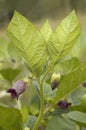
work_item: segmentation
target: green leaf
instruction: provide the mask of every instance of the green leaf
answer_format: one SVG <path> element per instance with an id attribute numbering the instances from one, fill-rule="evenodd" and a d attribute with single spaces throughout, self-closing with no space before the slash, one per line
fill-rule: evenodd
<path id="1" fill-rule="evenodd" d="M 75 69 L 79 66 L 80 62 L 78 58 L 74 57 L 71 58 L 66 60 L 60 63 L 55 65 L 54 67 L 54 71 L 57 72 L 61 72 L 63 74 L 67 74 L 73 71 L 75 70 L 73 69 Z"/>
<path id="2" fill-rule="evenodd" d="M 0 122 L 0 126 L 4 128 L 6 129 L 4 130 L 23 130 L 23 126 L 22 117 L 19 110 L 12 108 L 8 108 L 0 106 L 0 118 L 1 116 Z"/>
<path id="3" fill-rule="evenodd" d="M 40 104 L 40 100 L 38 95 L 34 95 L 30 103 L 29 110 L 32 115 L 36 115 L 39 114 Z"/>
<path id="4" fill-rule="evenodd" d="M 81 126 L 82 126 L 86 127 L 86 113 L 81 112 L 77 111 L 71 111 L 73 112 L 68 112 L 70 113 L 66 114 L 68 118 L 76 122 Z"/>
<path id="5" fill-rule="evenodd" d="M 82 32 L 80 37 L 78 41 L 73 48 L 69 54 L 73 57 L 78 57 L 80 59 L 85 61 L 86 57 L 85 59 L 86 56 L 85 53 L 86 41 L 86 37 L 85 39 L 86 33 Z M 76 52 L 76 53 L 75 54 L 75 52 Z"/>
<path id="6" fill-rule="evenodd" d="M 43 65 L 45 62 L 47 54 L 46 48 L 45 41 L 42 35 L 33 24 L 29 21 L 23 16 L 16 11 L 15 12 L 13 18 L 11 22 L 8 27 L 8 34 L 11 39 L 16 46 L 21 56 L 27 63 L 30 69 L 37 74 L 37 72 L 40 73 L 42 73 Z"/>
<path id="7" fill-rule="evenodd" d="M 85 92 L 86 94 L 86 88 L 83 89 L 84 93 L 83 91 L 83 94 L 84 96 L 79 97 L 81 93 L 82 95 L 82 88 L 80 86 L 81 90 L 80 88 L 81 91 L 80 92 L 76 90 L 78 94 L 78 97 L 77 96 L 77 94 L 75 92 L 76 96 L 74 97 L 74 93 L 72 96 L 72 97 L 76 98 L 79 98 L 78 99 L 78 104 L 73 105 L 69 108 L 73 111 L 78 111 L 85 112 L 86 114 L 86 95 L 84 95 Z M 75 100 L 72 98 L 73 102 L 73 104 Z"/>
<path id="8" fill-rule="evenodd" d="M 80 24 L 77 17 L 75 13 L 75 11 L 71 11 L 73 12 L 63 20 L 57 28 L 52 34 L 48 42 L 48 51 L 50 58 L 54 61 L 58 60 L 58 59 L 63 57 L 64 56 L 68 54 L 74 45 L 78 38 L 80 34 L 81 28 L 80 29 Z"/>
<path id="9" fill-rule="evenodd" d="M 5 130 L 5 129 L 0 126 L 0 130 Z"/>
<path id="10" fill-rule="evenodd" d="M 20 70 L 18 69 L 7 68 L 5 69 L 0 70 L 0 74 L 7 80 L 11 83 L 12 83 L 12 82 L 20 72 Z"/>
<path id="11" fill-rule="evenodd" d="M 24 123 L 27 119 L 29 114 L 28 113 L 28 109 L 26 105 L 23 105 L 20 111 L 22 115 L 23 119 L 23 121 Z"/>
<path id="12" fill-rule="evenodd" d="M 7 48 L 9 44 L 9 43 L 8 39 L 4 38 L 5 37 L 0 37 L 0 60 L 7 59 L 8 59 L 9 55 L 8 54 Z"/>
<path id="13" fill-rule="evenodd" d="M 8 53 L 11 59 L 15 59 L 15 60 L 19 59 L 19 56 L 15 46 L 11 41 L 10 44 L 9 43 L 7 50 L 8 48 Z"/>
<path id="14" fill-rule="evenodd" d="M 59 127 L 59 130 L 74 130 L 75 128 L 75 123 L 74 123 L 68 119 L 66 118 L 60 117 L 62 116 L 56 115 L 58 116 L 55 116 L 50 120 L 48 122 L 45 130 L 57 130 Z"/>
<path id="15" fill-rule="evenodd" d="M 40 31 L 41 31 L 42 35 L 43 35 L 45 40 L 48 41 L 48 38 L 49 40 L 51 33 L 52 35 L 52 30 L 48 20 L 46 20 L 42 27 Z"/>
<path id="16" fill-rule="evenodd" d="M 30 116 L 29 117 L 26 123 L 26 126 L 30 128 L 30 130 L 33 130 L 33 128 L 37 119 L 37 117 L 32 115 Z"/>
<path id="17" fill-rule="evenodd" d="M 57 102 L 58 101 L 66 96 L 71 93 L 78 88 L 81 83 L 86 80 L 86 63 L 83 63 L 79 66 L 72 72 L 63 77 L 62 80 L 61 80 L 57 90 L 56 95 L 54 100 Z"/>

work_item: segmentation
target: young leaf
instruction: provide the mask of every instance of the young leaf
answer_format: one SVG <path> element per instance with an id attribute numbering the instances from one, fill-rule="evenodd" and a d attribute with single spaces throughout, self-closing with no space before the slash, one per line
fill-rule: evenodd
<path id="1" fill-rule="evenodd" d="M 73 12 L 63 20 L 57 28 L 52 34 L 49 40 L 48 41 L 48 51 L 49 55 L 53 61 L 55 61 L 64 56 L 68 54 L 68 53 L 72 48 L 77 40 L 80 34 L 80 29 L 81 31 L 80 26 L 80 24 L 77 17 L 75 13 L 75 11 L 71 11 Z"/>
<path id="2" fill-rule="evenodd" d="M 37 30 L 35 26 L 23 16 L 16 11 L 15 12 L 13 18 L 11 22 L 8 27 L 8 34 L 9 36 L 16 46 L 21 56 L 27 63 L 30 69 L 36 73 L 38 72 L 41 73 L 42 69 L 42 67 L 46 59 L 47 54 L 46 52 L 46 48 L 45 41 L 41 33 Z"/>
<path id="3" fill-rule="evenodd" d="M 71 111 L 73 112 L 68 112 L 70 113 L 66 114 L 68 118 L 76 122 L 80 125 L 86 127 L 86 113 L 81 112 L 77 111 Z"/>
<path id="4" fill-rule="evenodd" d="M 8 108 L 0 106 L 0 118 L 1 116 L 0 123 L 0 127 L 1 125 L 4 129 L 5 127 L 5 130 L 23 130 L 23 124 L 22 117 L 19 110 L 12 108 Z"/>
<path id="5" fill-rule="evenodd" d="M 51 33 L 52 35 L 52 30 L 48 20 L 46 20 L 42 27 L 40 31 L 41 31 L 42 35 L 43 35 L 45 40 L 48 41 L 48 38 L 49 40 Z"/>
<path id="6" fill-rule="evenodd" d="M 58 101 L 61 100 L 61 98 L 63 98 L 74 91 L 77 87 L 79 87 L 80 84 L 85 80 L 86 80 L 86 63 L 84 63 L 81 65 L 72 72 L 63 77 L 63 78 L 60 83 L 58 89 L 56 93 L 55 100 L 56 103 Z"/>

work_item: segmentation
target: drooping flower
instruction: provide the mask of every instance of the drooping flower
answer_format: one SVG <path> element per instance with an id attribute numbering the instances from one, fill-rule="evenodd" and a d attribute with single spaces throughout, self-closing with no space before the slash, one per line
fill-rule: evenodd
<path id="1" fill-rule="evenodd" d="M 53 91 L 55 88 L 57 88 L 58 85 L 60 81 L 61 77 L 60 73 L 53 73 L 51 77 L 51 87 Z"/>
<path id="2" fill-rule="evenodd" d="M 58 102 L 58 106 L 62 109 L 66 109 L 73 103 L 69 102 L 65 101 L 66 100 L 62 100 Z"/>
<path id="3" fill-rule="evenodd" d="M 53 89 L 54 91 L 55 87 L 56 89 L 59 83 L 59 81 L 53 81 L 51 84 L 52 91 Z"/>
<path id="4" fill-rule="evenodd" d="M 18 100 L 19 95 L 23 93 L 25 91 L 26 87 L 26 82 L 23 81 L 23 80 L 20 80 L 16 81 L 12 87 L 7 90 L 7 93 L 10 93 L 12 98 L 16 98 Z"/>

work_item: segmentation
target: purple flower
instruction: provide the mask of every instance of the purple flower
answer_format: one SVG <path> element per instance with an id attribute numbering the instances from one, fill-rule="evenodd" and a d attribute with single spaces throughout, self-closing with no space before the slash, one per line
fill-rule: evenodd
<path id="1" fill-rule="evenodd" d="M 68 102 L 63 100 L 62 102 L 62 100 L 58 102 L 58 106 L 62 109 L 66 109 L 73 103 Z"/>
<path id="2" fill-rule="evenodd" d="M 22 80 L 19 80 L 15 82 L 13 86 L 9 89 L 8 88 L 7 93 L 10 93 L 12 98 L 16 98 L 18 100 L 19 95 L 25 91 L 26 87 L 26 83 Z"/>
<path id="3" fill-rule="evenodd" d="M 84 88 L 85 86 L 86 88 L 86 81 L 82 84 Z"/>
<path id="4" fill-rule="evenodd" d="M 53 89 L 54 91 L 55 87 L 56 89 L 59 83 L 59 81 L 53 81 L 51 84 L 52 91 Z"/>

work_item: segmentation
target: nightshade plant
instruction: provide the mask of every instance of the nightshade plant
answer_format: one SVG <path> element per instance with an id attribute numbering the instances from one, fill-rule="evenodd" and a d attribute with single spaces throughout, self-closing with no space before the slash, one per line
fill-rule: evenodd
<path id="1" fill-rule="evenodd" d="M 51 28 L 48 20 L 46 20 L 46 21 L 40 30 L 35 27 L 32 23 L 19 13 L 15 11 L 14 15 L 8 27 L 7 31 L 8 35 L 16 49 L 20 57 L 24 64 L 28 69 L 27 79 L 28 83 L 27 87 L 26 88 L 25 84 L 21 85 L 21 81 L 24 83 L 21 79 L 15 82 L 12 88 L 10 85 L 9 88 L 8 93 L 11 93 L 12 98 L 16 98 L 19 100 L 16 102 L 21 103 L 23 96 L 22 96 L 26 91 L 30 91 L 30 87 L 34 86 L 37 92 L 35 96 L 33 97 L 32 104 L 26 105 L 27 104 L 24 105 L 25 101 L 24 103 L 20 105 L 19 109 L 0 106 L 0 116 L 2 117 L 0 120 L 0 125 L 2 129 L 7 130 L 53 130 L 51 129 L 57 130 L 58 127 L 59 129 L 60 130 L 64 130 L 61 126 L 65 124 L 66 121 L 67 125 L 71 120 L 72 125 L 71 123 L 72 128 L 70 128 L 70 125 L 65 126 L 66 128 L 64 129 L 70 130 L 75 129 L 75 125 L 77 130 L 79 130 L 83 127 L 86 127 L 86 102 L 84 99 L 80 100 L 81 104 L 78 105 L 73 103 L 72 98 L 72 94 L 86 79 L 86 63 L 80 62 L 77 58 L 73 57 L 70 56 L 70 53 L 78 39 L 80 35 L 81 31 L 80 23 L 76 15 L 75 11 L 73 11 L 63 20 L 53 32 Z M 65 67 L 63 71 L 61 70 L 60 65 L 63 67 L 64 65 L 65 64 Z M 54 124 L 56 120 L 57 122 L 55 125 L 51 126 L 53 121 Z M 67 63 L 71 63 L 70 64 L 69 68 L 66 65 Z M 66 71 L 65 72 L 65 68 L 69 69 L 70 70 Z M 30 100 L 30 97 L 28 97 L 27 100 Z M 59 125 L 60 121 L 63 124 Z M 21 94 L 21 100 L 19 96 L 19 95 Z M 71 64 L 72 66 L 73 64 L 72 69 L 71 68 Z M 11 117 L 12 115 L 12 120 L 10 119 Z M 27 90 L 24 92 L 22 91 Z M 83 105 L 83 110 L 82 108 Z M 50 123 L 48 122 L 51 121 Z"/>

